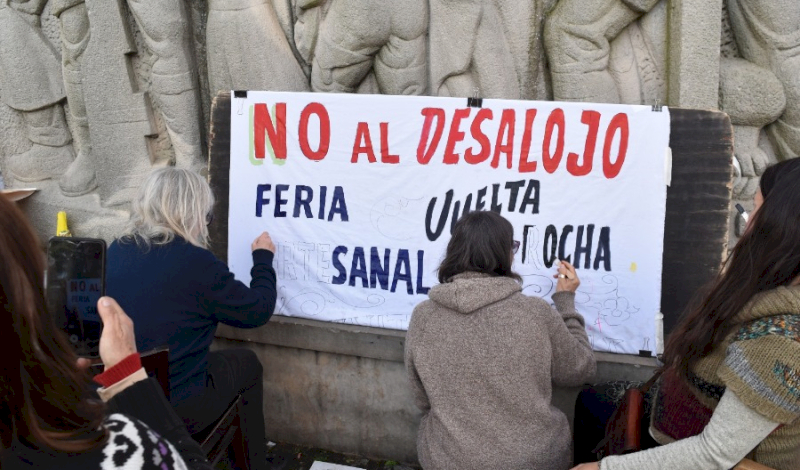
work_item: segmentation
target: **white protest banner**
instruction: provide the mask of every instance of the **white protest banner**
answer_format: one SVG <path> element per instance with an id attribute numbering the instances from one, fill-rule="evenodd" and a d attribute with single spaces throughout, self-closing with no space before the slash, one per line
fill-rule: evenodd
<path id="1" fill-rule="evenodd" d="M 523 293 L 547 298 L 555 291 L 555 260 L 562 257 L 577 266 L 582 283 L 575 300 L 596 350 L 629 353 L 655 349 L 654 316 L 659 312 L 666 194 L 665 161 L 669 137 L 669 111 L 643 106 L 495 100 L 484 100 L 481 108 L 469 107 L 465 98 L 264 92 L 249 92 L 245 98 L 232 98 L 228 262 L 237 279 L 250 282 L 251 242 L 265 229 L 277 244 L 275 260 L 279 293 L 276 314 L 353 324 L 406 330 L 413 309 L 437 281 L 436 270 L 442 258 L 453 223 L 465 210 L 495 210 L 511 221 L 522 246 L 515 257 L 514 269 L 523 276 Z"/>

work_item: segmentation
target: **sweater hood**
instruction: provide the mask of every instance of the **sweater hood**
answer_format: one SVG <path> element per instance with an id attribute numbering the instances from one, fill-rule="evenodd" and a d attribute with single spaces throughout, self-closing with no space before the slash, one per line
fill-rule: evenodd
<path id="1" fill-rule="evenodd" d="M 449 282 L 436 285 L 429 291 L 429 297 L 432 301 L 445 307 L 463 314 L 468 314 L 486 306 L 504 299 L 522 290 L 520 284 L 512 278 L 500 276 L 491 276 L 486 274 L 469 272 L 457 275 Z"/>
<path id="2" fill-rule="evenodd" d="M 737 315 L 736 319 L 740 322 L 746 322 L 764 317 L 788 314 L 800 314 L 800 286 L 782 286 L 757 294 L 742 311 Z"/>

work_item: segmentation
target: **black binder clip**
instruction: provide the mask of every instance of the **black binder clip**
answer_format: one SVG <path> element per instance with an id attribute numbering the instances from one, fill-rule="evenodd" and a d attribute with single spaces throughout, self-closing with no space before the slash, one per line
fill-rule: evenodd
<path id="1" fill-rule="evenodd" d="M 233 95 L 234 93 L 234 98 L 245 99 L 247 98 L 248 92 L 245 90 L 234 90 Z M 243 114 L 243 107 L 244 103 L 243 101 L 239 101 L 237 111 L 238 116 Z"/>
<path id="2" fill-rule="evenodd" d="M 662 112 L 662 106 L 660 100 L 656 99 L 652 107 L 652 111 L 655 112 Z"/>
<path id="3" fill-rule="evenodd" d="M 482 98 L 479 98 L 479 91 L 477 87 L 474 90 L 473 97 L 468 98 L 467 101 L 467 106 L 470 107 L 481 108 L 482 106 Z"/>

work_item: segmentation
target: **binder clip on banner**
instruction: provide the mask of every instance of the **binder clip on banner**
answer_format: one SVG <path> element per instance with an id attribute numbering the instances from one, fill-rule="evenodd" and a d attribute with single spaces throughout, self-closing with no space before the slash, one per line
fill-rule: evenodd
<path id="1" fill-rule="evenodd" d="M 238 116 L 243 114 L 243 107 L 244 103 L 243 99 L 247 99 L 248 93 L 246 90 L 234 90 L 233 93 L 233 97 L 236 98 L 242 99 L 238 104 L 237 112 Z"/>
<path id="2" fill-rule="evenodd" d="M 659 99 L 655 99 L 657 100 L 654 100 L 654 103 L 651 108 L 653 112 L 662 112 L 662 105 Z"/>
<path id="3" fill-rule="evenodd" d="M 481 108 L 482 106 L 482 98 L 479 97 L 479 90 L 477 87 L 473 89 L 473 97 L 468 98 L 467 101 L 467 106 L 470 107 Z"/>

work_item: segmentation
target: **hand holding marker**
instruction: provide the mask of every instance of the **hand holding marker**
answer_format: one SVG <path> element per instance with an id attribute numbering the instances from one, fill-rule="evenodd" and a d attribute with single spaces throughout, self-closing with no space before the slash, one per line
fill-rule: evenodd
<path id="1" fill-rule="evenodd" d="M 563 260 L 558 260 L 556 263 L 558 271 L 558 273 L 552 276 L 557 279 L 556 292 L 566 291 L 575 292 L 580 284 L 580 280 L 577 274 L 575 267 L 568 262 Z"/>

